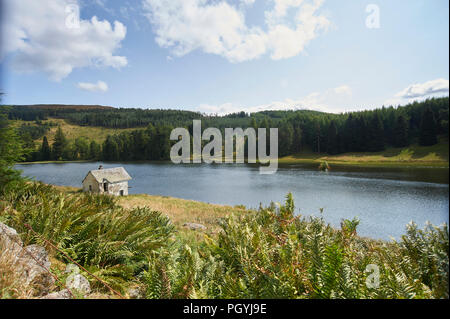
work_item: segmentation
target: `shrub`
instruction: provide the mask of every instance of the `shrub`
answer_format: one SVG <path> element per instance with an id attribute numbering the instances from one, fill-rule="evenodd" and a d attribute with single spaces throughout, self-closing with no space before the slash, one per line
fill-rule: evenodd
<path id="1" fill-rule="evenodd" d="M 115 200 L 111 197 L 103 195 L 93 195 L 81 193 L 67 195 L 57 191 L 52 187 L 41 183 L 30 183 L 19 189 L 10 192 L 2 198 L 12 206 L 2 212 L 2 219 L 7 220 L 9 225 L 21 233 L 25 244 L 36 243 L 45 246 L 48 250 L 64 260 L 64 256 L 53 249 L 44 239 L 49 240 L 76 261 L 99 275 L 106 277 L 118 277 L 114 279 L 130 279 L 147 265 L 146 259 L 153 251 L 165 246 L 173 235 L 174 227 L 168 218 L 148 209 L 138 209 L 127 211 L 116 205 Z M 29 230 L 24 224 L 30 225 L 39 236 Z"/>

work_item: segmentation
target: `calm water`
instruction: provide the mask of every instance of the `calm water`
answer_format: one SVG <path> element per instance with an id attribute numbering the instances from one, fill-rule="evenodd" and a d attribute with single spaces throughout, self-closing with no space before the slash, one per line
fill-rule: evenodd
<path id="1" fill-rule="evenodd" d="M 106 168 L 124 166 L 133 178 L 130 184 L 130 195 L 143 193 L 169 196 L 218 204 L 237 205 L 242 204 L 255 209 L 259 204 L 268 205 L 272 201 L 281 203 L 288 192 L 293 193 L 298 213 L 305 215 L 320 215 L 320 208 L 324 209 L 323 215 L 326 221 L 338 227 L 343 218 L 359 217 L 361 221 L 359 228 L 360 235 L 383 239 L 387 239 L 391 236 L 398 239 L 404 232 L 406 224 L 412 220 L 422 227 L 427 220 L 437 225 L 448 222 L 449 197 L 448 169 L 399 169 L 335 168 L 328 173 L 320 172 L 314 167 L 302 165 L 280 167 L 275 175 L 260 175 L 258 167 L 240 164 L 225 165 L 174 165 L 169 163 L 70 163 L 66 164 L 48 164 L 16 165 L 25 175 L 50 184 L 81 187 L 81 182 L 89 170 L 97 169 L 100 164 Z"/>

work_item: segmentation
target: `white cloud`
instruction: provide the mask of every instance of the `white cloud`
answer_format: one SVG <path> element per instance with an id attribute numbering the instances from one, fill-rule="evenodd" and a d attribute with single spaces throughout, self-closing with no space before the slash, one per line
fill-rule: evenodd
<path id="1" fill-rule="evenodd" d="M 340 106 L 331 105 L 336 101 L 336 95 L 342 95 L 341 88 L 346 87 L 344 95 L 348 97 L 348 92 L 351 92 L 351 88 L 345 85 L 334 89 L 327 90 L 322 93 L 318 92 L 314 92 L 303 97 L 292 99 L 288 98 L 282 101 L 275 101 L 270 103 L 252 106 L 244 106 L 232 103 L 225 103 L 217 105 L 211 104 L 202 104 L 197 107 L 196 111 L 203 112 L 209 114 L 217 114 L 222 115 L 244 111 L 248 113 L 251 113 L 270 110 L 313 110 L 333 113 L 346 111 L 348 110 Z M 348 100 L 339 100 L 343 103 L 348 103 Z"/>
<path id="2" fill-rule="evenodd" d="M 398 105 L 403 104 L 410 103 L 414 101 L 419 101 L 431 97 L 450 93 L 449 92 L 449 80 L 441 78 L 421 83 L 417 83 L 411 85 L 394 95 L 394 97 L 385 101 L 384 105 Z"/>
<path id="3" fill-rule="evenodd" d="M 240 0 L 242 4 L 243 3 L 245 5 L 250 6 L 254 4 L 255 0 Z"/>
<path id="4" fill-rule="evenodd" d="M 42 71 L 48 74 L 52 80 L 59 81 L 66 77 L 76 68 L 91 66 L 120 68 L 127 65 L 127 57 L 114 55 L 114 53 L 121 45 L 121 41 L 126 37 L 126 28 L 122 23 L 115 21 L 113 27 L 107 20 L 99 21 L 95 16 L 88 20 L 80 20 L 79 28 L 68 27 L 67 23 L 71 13 L 65 10 L 71 5 L 78 5 L 78 0 L 6 0 L 4 9 L 7 13 L 1 24 L 3 30 L 4 44 L 0 57 L 4 57 L 8 52 L 13 54 L 12 66 L 17 72 L 31 72 Z"/>
<path id="5" fill-rule="evenodd" d="M 347 85 L 343 85 L 338 87 L 337 87 L 332 90 L 337 94 L 342 95 L 352 95 L 352 89 Z"/>
<path id="6" fill-rule="evenodd" d="M 328 107 L 323 102 L 323 98 L 319 95 L 321 94 L 314 92 L 305 97 L 297 99 L 286 99 L 283 101 L 275 101 L 270 103 L 252 106 L 244 106 L 231 103 L 226 103 L 219 105 L 202 104 L 198 106 L 197 111 L 209 114 L 217 114 L 222 115 L 244 111 L 250 113 L 271 110 L 298 110 L 302 109 L 317 110 L 321 110 L 325 111 Z"/>
<path id="7" fill-rule="evenodd" d="M 206 53 L 220 55 L 232 62 L 240 62 L 255 59 L 267 53 L 275 60 L 289 58 L 297 55 L 303 51 L 308 43 L 319 35 L 321 31 L 326 31 L 330 23 L 325 16 L 316 14 L 317 10 L 321 7 L 323 0 L 275 0 L 273 9 L 265 13 L 266 19 L 266 31 L 259 27 L 249 27 L 245 20 L 245 10 L 255 1 L 241 0 L 245 5 L 235 6 L 224 0 L 212 2 L 205 0 L 143 0 L 145 15 L 153 26 L 156 37 L 156 41 L 159 46 L 170 49 L 173 55 L 182 56 L 196 50 L 201 50 Z M 295 19 L 288 19 L 287 10 L 295 10 Z"/>
<path id="8" fill-rule="evenodd" d="M 449 93 L 449 80 L 442 79 L 438 79 L 419 84 L 415 84 L 411 85 L 400 92 L 395 97 L 406 98 L 413 98 L 422 97 L 437 93 Z"/>
<path id="9" fill-rule="evenodd" d="M 108 85 L 105 82 L 101 81 L 96 82 L 98 83 L 93 83 L 81 82 L 77 85 L 80 89 L 92 92 L 107 92 L 109 88 L 108 89 Z"/>

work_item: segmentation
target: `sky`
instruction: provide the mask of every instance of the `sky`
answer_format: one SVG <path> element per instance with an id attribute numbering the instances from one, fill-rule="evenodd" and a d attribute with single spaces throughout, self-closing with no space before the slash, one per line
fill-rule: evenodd
<path id="1" fill-rule="evenodd" d="M 309 109 L 336 113 L 376 108 L 386 105 L 403 105 L 415 100 L 449 95 L 449 0 L 159 0 L 1 0 L 0 90 L 5 93 L 3 104 L 74 104 L 193 110 L 210 114 L 224 114 L 241 111 L 252 112 L 273 109 Z"/>

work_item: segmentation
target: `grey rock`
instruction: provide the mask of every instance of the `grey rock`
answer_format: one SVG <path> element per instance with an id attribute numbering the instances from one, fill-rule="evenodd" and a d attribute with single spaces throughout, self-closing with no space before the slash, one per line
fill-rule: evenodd
<path id="1" fill-rule="evenodd" d="M 16 230 L 2 223 L 0 223 L 0 248 L 4 251 L 8 250 L 9 253 L 13 255 L 18 255 L 22 249 L 23 245 L 23 243 L 18 234 Z"/>
<path id="2" fill-rule="evenodd" d="M 55 278 L 47 271 L 50 269 L 51 263 L 48 257 L 48 253 L 43 247 L 36 245 L 31 245 L 24 248 L 20 254 L 18 259 L 16 262 L 18 271 L 20 272 L 25 284 L 33 288 L 36 296 L 41 296 L 47 294 L 55 283 Z"/>
<path id="3" fill-rule="evenodd" d="M 23 242 L 22 242 L 16 230 L 13 229 L 4 224 L 0 223 L 0 251 L 2 255 L 8 255 L 8 262 L 13 265 L 19 277 L 19 279 L 23 285 L 32 288 L 34 296 L 42 296 L 48 293 L 54 284 L 55 280 L 53 276 L 48 271 L 51 265 L 47 251 L 43 247 L 36 245 L 31 245 L 23 248 Z"/>
<path id="4" fill-rule="evenodd" d="M 193 223 L 185 223 L 183 226 L 188 228 L 192 230 L 206 230 L 207 228 L 207 227 L 201 224 Z"/>
<path id="5" fill-rule="evenodd" d="M 11 240 L 17 243 L 22 246 L 23 246 L 23 244 L 16 230 L 2 223 L 0 223 L 0 241 L 11 241 Z"/>
<path id="6" fill-rule="evenodd" d="M 72 296 L 67 288 L 58 292 L 55 292 L 44 296 L 39 299 L 72 299 Z"/>
<path id="7" fill-rule="evenodd" d="M 80 272 L 80 270 L 78 266 L 74 264 L 69 264 L 66 266 L 65 273 L 72 274 L 79 274 Z"/>
<path id="8" fill-rule="evenodd" d="M 70 289 L 72 291 L 76 291 L 83 294 L 88 294 L 91 292 L 91 288 L 89 282 L 83 275 L 79 274 L 70 274 L 66 280 L 66 288 Z"/>
<path id="9" fill-rule="evenodd" d="M 134 287 L 127 290 L 127 294 L 130 299 L 143 299 L 145 297 L 142 289 L 138 287 Z"/>

